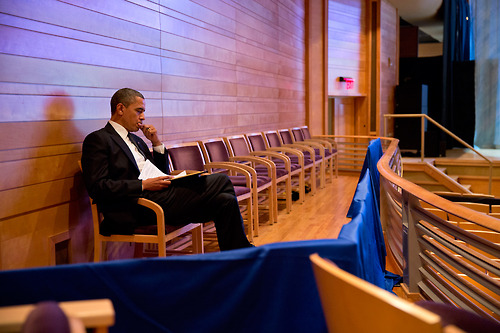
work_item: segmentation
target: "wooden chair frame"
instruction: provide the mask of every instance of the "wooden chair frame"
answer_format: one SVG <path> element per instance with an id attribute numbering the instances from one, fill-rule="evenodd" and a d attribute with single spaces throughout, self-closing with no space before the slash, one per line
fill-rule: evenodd
<path id="1" fill-rule="evenodd" d="M 259 156 L 268 154 L 269 158 L 276 158 L 281 159 L 284 163 L 286 170 L 290 170 L 291 182 L 292 189 L 296 189 L 299 194 L 299 203 L 303 203 L 305 199 L 305 177 L 304 156 L 302 151 L 287 147 L 271 147 L 264 133 L 262 131 L 257 133 L 251 133 L 245 134 L 250 147 L 251 153 L 253 155 Z M 264 144 L 266 150 L 256 150 L 251 143 L 253 136 L 258 136 Z M 292 171 L 291 168 L 292 162 L 287 153 L 296 157 L 299 168 Z M 277 132 L 275 136 L 278 136 Z M 290 168 L 287 166 L 290 165 Z"/>
<path id="2" fill-rule="evenodd" d="M 262 134 L 264 136 L 266 145 L 268 150 L 270 150 L 293 155 L 298 157 L 298 161 L 301 167 L 303 176 L 304 188 L 306 182 L 309 182 L 311 186 L 311 193 L 313 196 L 316 192 L 316 167 L 314 150 L 310 147 L 306 146 L 294 145 L 284 145 L 280 135 L 276 130 L 263 131 Z M 308 165 L 305 164 L 304 155 L 303 151 L 308 151 L 311 155 L 312 163 Z M 278 147 L 271 145 L 269 136 L 276 136 L 277 140 L 279 140 L 280 144 Z M 302 198 L 305 198 L 305 192 L 301 192 L 300 194 Z"/>
<path id="3" fill-rule="evenodd" d="M 89 300 L 82 300 L 61 302 L 57 304 L 66 315 L 70 320 L 70 318 L 78 320 L 83 327 L 82 328 L 92 329 L 93 332 L 100 333 L 104 333 L 108 332 L 108 328 L 114 325 L 115 321 L 115 312 L 111 300 L 107 299 L 93 299 Z M 24 323 L 31 312 L 36 308 L 37 304 L 28 304 L 24 305 L 19 305 L 3 307 L 0 308 L 0 332 L 21 332 Z"/>
<path id="4" fill-rule="evenodd" d="M 278 195 L 280 194 L 280 192 L 284 194 L 286 205 L 286 210 L 288 214 L 291 210 L 292 206 L 292 191 L 294 183 L 292 183 L 292 178 L 302 177 L 302 182 L 303 180 L 302 168 L 291 171 L 291 160 L 287 155 L 277 151 L 267 150 L 264 151 L 260 150 L 255 150 L 251 143 L 251 139 L 256 136 L 260 138 L 265 146 L 265 138 L 261 132 L 256 132 L 254 133 L 248 133 L 244 135 L 246 140 L 250 155 L 255 156 L 264 157 L 270 160 L 274 159 L 276 160 L 280 160 L 283 166 L 287 173 L 287 175 L 280 177 L 276 179 Z M 283 187 L 280 191 L 278 184 L 283 183 Z M 300 180 L 299 182 L 295 182 L 297 187 L 299 186 Z M 226 142 L 229 139 L 225 138 Z M 303 196 L 301 201 L 303 203 Z"/>
<path id="5" fill-rule="evenodd" d="M 328 169 L 329 175 L 329 179 L 333 182 L 333 175 L 335 172 L 335 178 L 338 178 L 338 155 L 337 146 L 336 142 L 318 138 L 313 138 L 312 135 L 310 139 L 306 139 L 306 132 L 310 137 L 309 131 L 307 126 L 302 126 L 298 127 L 292 128 L 291 127 L 292 135 L 294 130 L 300 130 L 304 139 L 303 142 L 312 142 L 317 143 L 321 145 L 330 152 L 330 156 L 325 156 L 326 164 L 325 168 Z M 295 140 L 295 135 L 293 135 L 293 136 Z"/>
<path id="6" fill-rule="evenodd" d="M 320 188 L 324 188 L 326 185 L 326 161 L 324 148 L 321 144 L 314 142 L 296 141 L 293 133 L 291 129 L 281 129 L 276 132 L 278 132 L 283 145 L 293 145 L 298 148 L 302 146 L 303 147 L 308 147 L 307 151 L 310 152 L 310 157 L 314 162 L 317 169 L 317 173 L 320 181 Z M 286 144 L 282 136 L 287 135 L 291 138 L 292 142 L 291 144 Z M 315 149 L 317 149 L 320 157 L 317 156 Z"/>
<path id="7" fill-rule="evenodd" d="M 181 147 L 192 146 L 196 146 L 204 163 L 204 169 L 211 173 L 218 169 L 225 169 L 231 172 L 245 176 L 246 183 L 246 187 L 251 190 L 247 193 L 237 196 L 237 199 L 240 204 L 242 215 L 246 216 L 245 223 L 247 227 L 247 236 L 250 242 L 253 242 L 253 237 L 258 235 L 258 229 L 255 235 L 255 224 L 258 223 L 258 211 L 254 208 L 256 200 L 258 200 L 256 196 L 257 180 L 257 175 L 254 169 L 246 165 L 229 162 L 207 162 L 204 156 L 201 148 L 199 142 L 188 142 L 186 143 L 174 144 L 165 146 L 167 150 Z M 169 161 L 170 169 L 174 174 L 177 171 L 182 171 L 175 168 L 175 167 L 171 158 Z M 198 172 L 202 170 L 194 170 Z M 257 217 L 257 223 L 256 220 L 256 215 Z"/>
<path id="8" fill-rule="evenodd" d="M 278 212 L 277 197 L 278 194 L 277 189 L 276 166 L 273 162 L 267 159 L 256 156 L 235 156 L 230 144 L 227 140 L 227 138 L 211 138 L 213 139 L 201 140 L 199 143 L 206 161 L 220 163 L 217 161 L 212 161 L 209 154 L 206 144 L 209 144 L 213 142 L 219 142 L 223 144 L 227 153 L 229 161 L 225 162 L 235 163 L 237 165 L 247 165 L 255 170 L 256 166 L 260 165 L 265 167 L 267 171 L 267 175 L 271 178 L 271 184 L 266 184 L 256 188 L 256 196 L 254 199 L 254 210 L 259 203 L 259 193 L 269 188 L 268 202 L 270 215 L 269 220 L 270 224 L 277 223 Z M 254 232 L 258 235 L 258 222 L 254 227 Z M 259 212 L 256 209 L 254 215 L 257 220 L 259 215 L 255 216 Z M 259 175 L 256 170 L 256 175 L 259 176 Z"/>
<path id="9" fill-rule="evenodd" d="M 442 332 L 440 316 L 430 311 L 396 296 L 339 268 L 332 262 L 322 258 L 317 254 L 312 254 L 310 257 L 327 325 L 329 332 L 341 333 L 346 332 L 399 332 L 418 333 L 422 332 L 435 333 Z"/>
<path id="10" fill-rule="evenodd" d="M 143 243 L 149 243 L 158 244 L 158 257 L 166 257 L 167 252 L 166 243 L 178 237 L 187 233 L 191 233 L 192 239 L 192 252 L 198 254 L 204 252 L 203 241 L 202 224 L 198 223 L 189 224 L 179 227 L 168 227 L 175 230 L 166 231 L 164 212 L 161 206 L 150 200 L 143 198 L 138 199 L 137 204 L 152 209 L 156 216 L 156 234 L 151 234 L 114 235 L 106 236 L 100 234 L 100 227 L 103 217 L 97 206 L 89 195 L 89 200 L 91 208 L 92 214 L 94 234 L 94 262 L 98 262 L 102 260 L 103 246 L 104 242 L 120 242 Z M 81 163 L 79 160 L 80 171 L 82 170 Z"/>

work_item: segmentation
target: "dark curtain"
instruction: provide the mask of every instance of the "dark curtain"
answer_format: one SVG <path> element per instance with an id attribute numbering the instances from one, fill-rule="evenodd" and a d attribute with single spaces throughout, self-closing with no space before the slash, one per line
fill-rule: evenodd
<path id="1" fill-rule="evenodd" d="M 500 2 L 488 0 L 473 0 L 473 19 L 475 47 L 475 60 L 476 68 L 475 72 L 476 114 L 476 123 L 475 138 L 474 142 L 478 147 L 487 149 L 500 148 Z"/>
<path id="2" fill-rule="evenodd" d="M 471 15 L 469 3 L 465 0 L 443 0 L 444 8 L 443 62 L 443 108 L 441 124 L 460 137 L 469 144 L 473 145 L 475 121 L 474 74 L 474 63 L 471 59 L 470 55 L 471 51 Z M 457 141 L 447 136 L 448 148 L 456 146 L 460 146 Z"/>

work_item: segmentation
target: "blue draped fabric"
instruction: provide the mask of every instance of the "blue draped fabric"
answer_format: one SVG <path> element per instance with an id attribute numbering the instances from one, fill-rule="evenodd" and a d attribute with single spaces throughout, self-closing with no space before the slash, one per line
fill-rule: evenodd
<path id="1" fill-rule="evenodd" d="M 359 181 L 351 207 L 355 215 L 352 220 L 342 228 L 338 239 L 330 239 L 270 244 L 254 248 L 198 255 L 58 266 L 0 272 L 0 306 L 35 303 L 44 300 L 63 301 L 108 298 L 112 300 L 116 313 L 116 323 L 109 332 L 274 332 L 326 332 L 327 330 L 309 256 L 313 252 L 334 262 L 343 269 L 387 290 L 391 290 L 393 285 L 384 279 L 385 267 L 385 247 L 378 210 L 379 178 L 376 166 L 381 150 L 380 141 L 375 140 L 370 144 L 365 161 L 366 166 Z"/>
<path id="2" fill-rule="evenodd" d="M 344 225 L 339 235 L 339 239 L 346 239 L 350 240 L 356 244 L 360 271 L 356 275 L 386 290 L 385 273 L 385 260 L 386 254 L 385 243 L 381 226 L 378 208 L 376 204 L 373 186 L 370 172 L 366 172 L 364 177 L 358 184 L 353 200 L 357 213 L 348 224 Z"/>
<path id="3" fill-rule="evenodd" d="M 255 248 L 200 255 L 70 265 L 0 272 L 0 306 L 33 303 L 43 300 L 63 301 L 85 299 L 108 298 L 112 300 L 116 313 L 116 324 L 111 328 L 112 332 L 326 332 L 326 327 L 309 258 L 309 254 L 316 253 L 335 262 L 344 269 L 353 273 L 359 271 L 356 244 L 349 240 L 333 239 L 271 244 Z"/>
<path id="4" fill-rule="evenodd" d="M 309 257 L 312 252 L 331 260 L 344 269 L 382 287 L 379 262 L 369 259 L 370 252 L 376 248 L 371 223 L 365 224 L 365 217 L 361 214 L 342 230 L 339 239 L 332 239 L 270 244 L 256 248 L 200 255 L 59 266 L 0 272 L 0 306 L 33 303 L 43 300 L 61 301 L 104 298 L 111 298 L 116 312 L 116 324 L 111 328 L 112 332 L 326 332 L 326 326 Z"/>
<path id="5" fill-rule="evenodd" d="M 360 261 L 363 262 L 363 271 L 359 273 L 361 277 L 368 281 L 375 281 L 374 284 L 389 291 L 403 279 L 400 276 L 386 271 L 386 247 L 379 213 L 380 205 L 380 175 L 377 168 L 377 164 L 383 154 L 383 151 L 380 138 L 373 140 L 369 144 L 354 197 L 348 210 L 347 217 L 353 218 L 351 222 L 343 227 L 339 236 L 340 239 L 346 234 L 355 235 L 359 237 L 364 233 L 368 233 L 372 236 L 368 238 L 363 237 L 358 240 Z M 366 263 L 373 261 L 375 256 L 378 257 L 378 267 Z M 369 239 L 372 243 L 365 243 Z"/>
<path id="6" fill-rule="evenodd" d="M 377 168 L 377 164 L 383 153 L 380 137 L 376 139 L 371 140 L 367 150 L 358 183 L 365 177 L 365 173 L 369 171 L 371 179 L 373 193 L 375 196 L 376 204 L 379 210 L 380 204 L 380 175 Z M 347 214 L 347 217 L 353 218 L 359 211 L 358 203 L 359 199 L 357 200 L 355 195 Z"/>

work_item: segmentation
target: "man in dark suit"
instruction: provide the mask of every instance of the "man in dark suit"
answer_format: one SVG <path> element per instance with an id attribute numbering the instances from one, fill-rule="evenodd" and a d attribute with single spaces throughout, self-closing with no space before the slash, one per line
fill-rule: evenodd
<path id="1" fill-rule="evenodd" d="M 88 135 L 83 142 L 81 163 L 85 185 L 90 196 L 96 203 L 104 216 L 100 230 L 102 234 L 132 234 L 137 227 L 155 223 L 145 209 L 135 203 L 141 196 L 159 204 L 164 209 L 166 222 L 170 225 L 183 225 L 188 223 L 214 221 L 220 249 L 227 250 L 247 247 L 251 246 L 244 233 L 243 222 L 232 184 L 226 175 L 216 174 L 200 177 L 191 181 L 185 181 L 179 185 L 171 184 L 169 175 L 142 180 L 137 179 L 147 159 L 168 175 L 168 157 L 154 127 L 143 123 L 145 110 L 144 96 L 139 92 L 126 87 L 117 91 L 111 99 L 111 119 L 105 127 Z M 131 132 L 142 131 L 153 147 L 153 154 L 142 139 Z"/>

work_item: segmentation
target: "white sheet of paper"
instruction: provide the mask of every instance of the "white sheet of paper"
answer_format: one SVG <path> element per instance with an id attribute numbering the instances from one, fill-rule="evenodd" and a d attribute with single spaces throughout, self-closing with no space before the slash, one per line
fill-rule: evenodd
<path id="1" fill-rule="evenodd" d="M 187 172 L 185 171 L 183 171 L 178 174 L 174 176 L 173 175 L 173 179 L 186 176 L 187 174 Z"/>
<path id="2" fill-rule="evenodd" d="M 143 180 L 167 175 L 164 173 L 153 164 L 150 160 L 146 160 L 146 163 L 145 163 L 141 172 L 138 179 Z"/>

